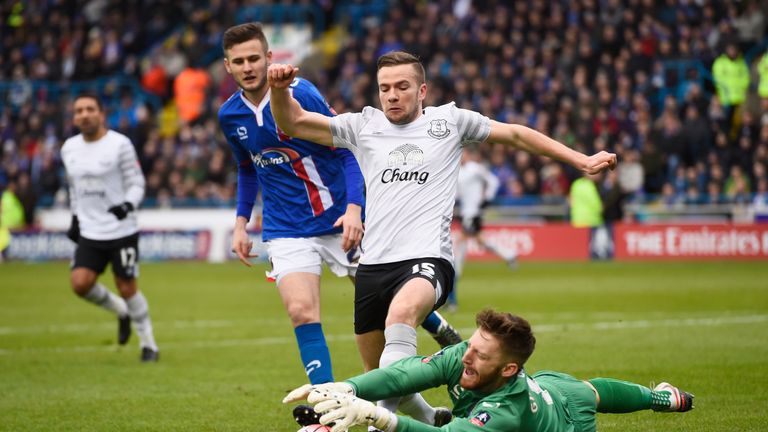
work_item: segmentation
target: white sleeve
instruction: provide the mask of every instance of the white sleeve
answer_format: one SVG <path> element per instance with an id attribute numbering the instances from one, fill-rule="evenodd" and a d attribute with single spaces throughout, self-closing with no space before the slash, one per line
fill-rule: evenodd
<path id="1" fill-rule="evenodd" d="M 484 142 L 490 134 L 490 119 L 476 112 L 464 109 L 458 108 L 453 105 L 453 113 L 457 123 L 458 133 L 461 138 L 462 144 L 470 142 Z"/>
<path id="2" fill-rule="evenodd" d="M 134 146 L 129 139 L 125 139 L 120 147 L 119 163 L 119 167 L 121 171 L 125 192 L 125 200 L 133 204 L 134 208 L 138 208 L 144 196 L 145 190 L 145 180 L 137 156 Z"/>
<path id="3" fill-rule="evenodd" d="M 69 197 L 70 208 L 73 215 L 77 216 L 77 205 L 76 190 L 74 186 L 73 178 L 67 174 L 68 185 Z"/>
<path id="4" fill-rule="evenodd" d="M 363 123 L 363 113 L 346 113 L 335 116 L 330 119 L 330 127 L 333 138 L 333 145 L 337 147 L 346 148 L 356 150 L 358 143 L 358 135 Z"/>
<path id="5" fill-rule="evenodd" d="M 68 185 L 69 201 L 71 211 L 73 215 L 77 216 L 77 200 L 76 191 L 74 183 L 74 178 L 70 175 L 69 170 L 66 164 L 66 160 L 67 146 L 68 140 L 62 145 L 61 154 L 61 160 L 65 170 Z"/>

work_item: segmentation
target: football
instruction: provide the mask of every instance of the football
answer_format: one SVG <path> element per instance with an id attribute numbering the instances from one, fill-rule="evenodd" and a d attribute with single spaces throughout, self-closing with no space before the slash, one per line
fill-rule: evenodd
<path id="1" fill-rule="evenodd" d="M 332 429 L 328 426 L 320 424 L 315 424 L 311 425 L 308 425 L 303 427 L 296 432 L 327 432 L 331 430 Z"/>

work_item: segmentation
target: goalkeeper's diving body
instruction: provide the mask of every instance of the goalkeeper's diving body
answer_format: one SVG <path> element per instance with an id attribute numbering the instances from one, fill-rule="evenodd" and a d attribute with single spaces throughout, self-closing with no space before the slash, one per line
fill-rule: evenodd
<path id="1" fill-rule="evenodd" d="M 609 378 L 598 378 L 582 381 L 563 373 L 544 370 L 528 376 L 523 366 L 535 348 L 535 338 L 527 321 L 519 316 L 488 310 L 476 314 L 477 329 L 469 340 L 444 349 L 429 357 L 415 356 L 399 360 L 388 367 L 375 370 L 342 382 L 300 387 L 289 394 L 283 402 L 291 402 L 307 398 L 322 415 L 320 422 L 333 425 L 332 432 L 344 431 L 355 425 L 371 425 L 385 432 L 427 432 L 441 429 L 404 416 L 396 415 L 367 401 L 403 395 L 445 385 L 453 403 L 453 419 L 442 430 L 459 431 L 512 432 L 516 431 L 545 432 L 596 432 L 596 413 L 625 413 L 649 409 L 661 412 L 684 412 L 693 408 L 693 396 L 667 383 L 662 383 L 651 389 L 641 385 Z"/>

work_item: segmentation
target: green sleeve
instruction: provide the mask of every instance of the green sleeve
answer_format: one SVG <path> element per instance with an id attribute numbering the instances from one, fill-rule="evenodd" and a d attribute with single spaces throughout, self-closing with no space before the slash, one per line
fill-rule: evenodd
<path id="1" fill-rule="evenodd" d="M 466 342 L 446 348 L 431 356 L 415 356 L 402 359 L 384 368 L 377 369 L 347 380 L 354 388 L 357 396 L 367 400 L 378 400 L 406 395 L 447 384 L 451 381 L 451 377 L 459 376 L 463 367 L 460 359 L 466 347 Z"/>

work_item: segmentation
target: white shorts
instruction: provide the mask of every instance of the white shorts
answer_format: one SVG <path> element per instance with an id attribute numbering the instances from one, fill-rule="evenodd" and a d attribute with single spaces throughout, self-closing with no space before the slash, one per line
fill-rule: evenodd
<path id="1" fill-rule="evenodd" d="M 346 254 L 342 249 L 342 234 L 332 234 L 323 236 L 304 238 L 284 238 L 272 239 L 266 243 L 267 251 L 272 268 L 267 277 L 274 280 L 279 284 L 281 278 L 290 273 L 302 272 L 320 275 L 322 270 L 322 263 L 325 262 L 333 273 L 341 277 L 355 275 L 360 254 L 358 248 Z"/>

